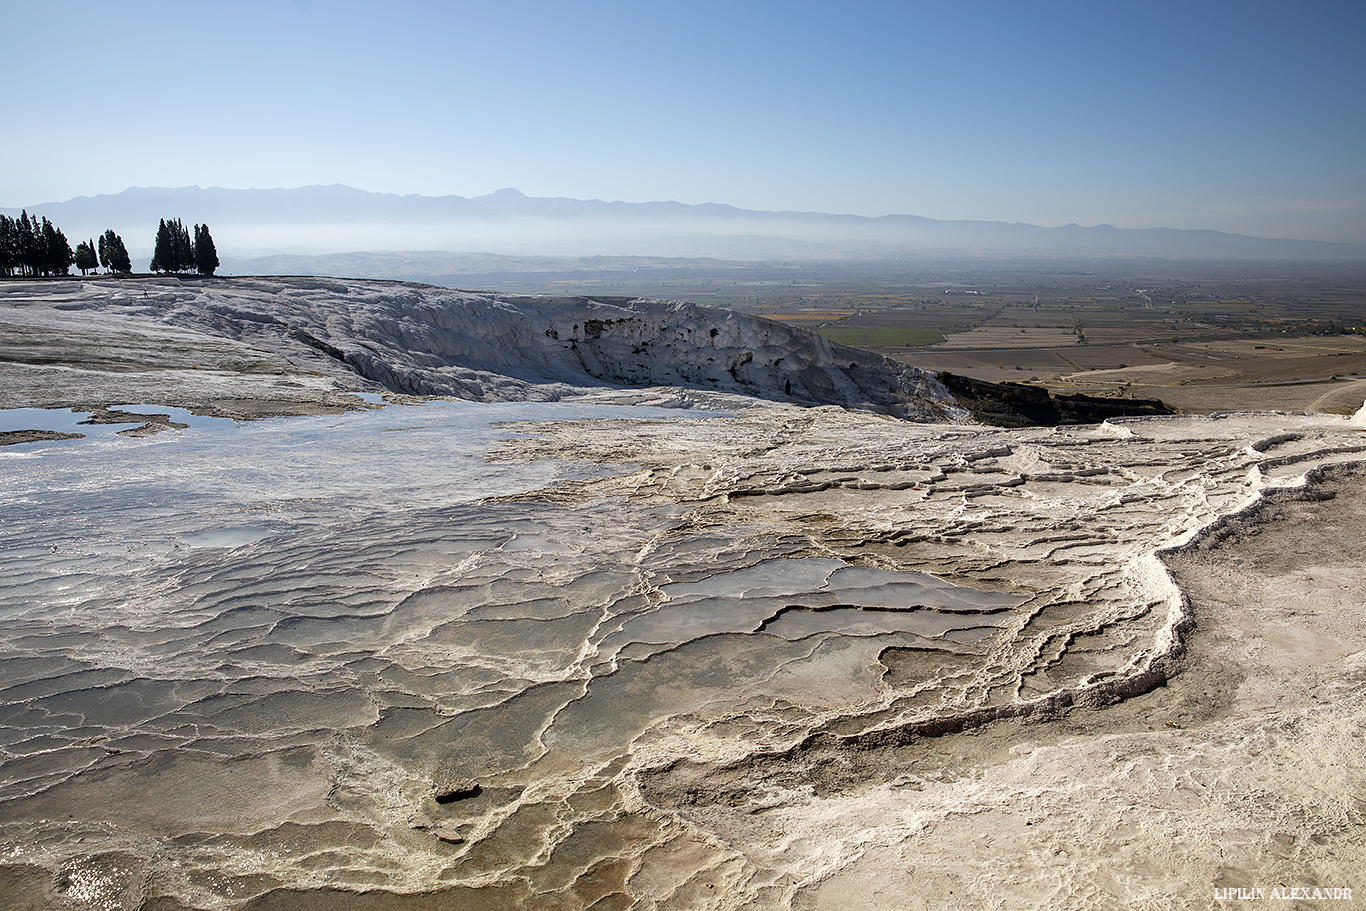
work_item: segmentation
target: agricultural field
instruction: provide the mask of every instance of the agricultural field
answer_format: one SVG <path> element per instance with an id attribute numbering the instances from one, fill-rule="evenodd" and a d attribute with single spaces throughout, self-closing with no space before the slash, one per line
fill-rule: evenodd
<path id="1" fill-rule="evenodd" d="M 1366 396 L 1366 266 L 1118 261 L 983 263 L 979 261 L 747 262 L 704 260 L 631 259 L 611 263 L 612 269 L 463 276 L 461 286 L 536 293 L 636 296 L 679 299 L 739 310 L 814 330 L 835 342 L 870 349 L 913 365 L 988 381 L 1033 383 L 1051 391 L 1159 399 L 1187 412 L 1233 409 L 1354 411 Z"/>
<path id="2" fill-rule="evenodd" d="M 1109 270 L 1012 272 L 1001 270 L 887 277 L 878 282 L 865 278 L 844 286 L 830 280 L 816 293 L 774 287 L 754 300 L 728 304 L 807 326 L 835 341 L 871 349 L 915 366 L 991 381 L 1034 383 L 1053 392 L 1158 399 L 1187 412 L 1254 409 L 1354 412 L 1366 399 L 1366 269 L 1331 268 L 1308 271 L 1253 266 L 1192 266 L 1172 266 L 1172 273 Z"/>

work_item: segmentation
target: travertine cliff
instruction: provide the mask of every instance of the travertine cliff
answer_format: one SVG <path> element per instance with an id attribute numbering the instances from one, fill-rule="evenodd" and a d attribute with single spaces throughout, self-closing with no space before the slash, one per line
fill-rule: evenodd
<path id="1" fill-rule="evenodd" d="M 17 310 L 15 326 L 28 325 L 45 354 L 9 332 L 7 360 L 37 365 L 91 363 L 91 345 L 106 346 L 111 328 L 170 336 L 152 352 L 129 344 L 124 366 L 142 370 L 186 366 L 219 368 L 231 373 L 278 371 L 328 376 L 343 386 L 482 401 L 554 401 L 608 387 L 665 387 L 736 394 L 802 405 L 834 405 L 923 421 L 962 421 L 968 417 L 933 375 L 774 321 L 678 301 L 504 296 L 393 282 L 295 278 L 202 280 L 151 280 L 54 283 L 40 286 L 42 297 Z M 164 362 L 178 346 L 189 365 Z"/>

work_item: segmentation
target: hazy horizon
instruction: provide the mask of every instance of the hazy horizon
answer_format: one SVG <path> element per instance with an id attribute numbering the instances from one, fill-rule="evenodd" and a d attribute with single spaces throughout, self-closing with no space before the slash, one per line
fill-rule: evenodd
<path id="1" fill-rule="evenodd" d="M 122 236 L 135 260 L 149 255 L 158 218 L 180 218 L 187 224 L 208 223 L 222 257 L 237 259 L 274 255 L 436 251 L 533 256 L 636 256 L 738 260 L 893 260 L 903 256 L 990 258 L 1044 257 L 1202 259 L 1366 262 L 1366 246 L 1273 239 L 1189 229 L 1120 229 L 1109 225 L 1045 227 L 1021 223 L 929 219 L 915 215 L 868 216 L 747 210 L 724 204 L 691 205 L 674 202 L 625 203 L 555 197 L 530 197 L 510 188 L 480 197 L 374 194 L 339 184 L 290 189 L 236 190 L 214 187 L 142 188 L 33 206 L 32 212 L 49 218 L 73 239 L 97 236 L 111 227 Z"/>
<path id="2" fill-rule="evenodd" d="M 1205 229 L 1263 237 L 1366 243 L 1366 120 L 1356 115 L 1366 78 L 1357 43 L 1366 29 L 1366 8 L 1352 4 L 1158 3 L 1134 7 L 1088 3 L 939 5 L 874 2 L 845 6 L 766 2 L 661 7 L 628 3 L 483 5 L 399 1 L 383 6 L 336 0 L 248 0 L 225 8 L 152 1 L 112 16 L 105 5 L 77 0 L 62 4 L 24 4 L 7 11 L 5 60 L 23 79 L 13 138 L 0 149 L 0 205 L 20 207 L 147 186 L 295 187 L 338 183 L 384 193 L 477 197 L 508 186 L 537 197 L 726 204 L 749 210 L 917 215 L 935 219 Z"/>
<path id="3" fill-rule="evenodd" d="M 487 193 L 472 195 L 453 193 L 437 196 L 421 193 L 393 193 L 340 183 L 324 184 L 313 183 L 295 186 L 245 187 L 204 186 L 197 184 L 178 186 L 130 186 L 115 191 L 72 196 L 65 199 L 53 199 L 15 205 L 0 205 L 3 210 L 31 210 L 38 214 L 46 207 L 105 197 L 115 197 L 124 193 L 193 190 L 239 192 L 312 190 L 337 188 L 377 196 L 403 198 L 486 200 L 510 193 L 536 199 L 631 205 L 679 205 L 693 207 L 717 207 L 773 215 L 824 215 L 856 219 L 921 218 L 945 222 L 967 222 L 1052 228 L 1073 227 L 1121 228 L 1127 230 L 1170 229 L 1196 231 L 1215 231 L 1268 240 L 1314 240 L 1310 238 L 1249 234 L 1201 226 L 1179 227 L 1167 224 L 1119 225 L 1108 222 L 1083 223 L 1075 221 L 1051 222 L 955 217 L 933 218 L 917 212 L 884 212 L 871 214 L 803 209 L 748 209 L 720 199 L 714 199 L 691 203 L 670 199 L 627 200 L 594 198 L 586 199 L 560 194 L 533 197 L 516 187 L 501 187 Z M 405 246 L 394 249 L 406 250 L 415 248 Z"/>

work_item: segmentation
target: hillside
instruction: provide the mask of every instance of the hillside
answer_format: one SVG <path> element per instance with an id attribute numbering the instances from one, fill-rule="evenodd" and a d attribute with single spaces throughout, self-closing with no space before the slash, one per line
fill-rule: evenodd
<path id="1" fill-rule="evenodd" d="M 320 393 L 354 390 L 449 396 L 476 401 L 554 401 L 612 389 L 670 388 L 699 394 L 726 393 L 802 405 L 833 405 L 917 420 L 960 420 L 966 417 L 933 375 L 774 321 L 675 301 L 501 296 L 393 282 L 299 278 L 211 280 L 166 278 L 7 284 L 0 289 L 0 303 L 8 311 L 0 337 L 0 356 L 14 367 L 5 373 L 11 399 L 24 405 L 55 404 L 56 390 L 69 402 L 73 386 L 88 386 L 85 401 L 107 405 L 111 397 L 196 406 L 241 397 L 291 399 L 299 389 Z"/>

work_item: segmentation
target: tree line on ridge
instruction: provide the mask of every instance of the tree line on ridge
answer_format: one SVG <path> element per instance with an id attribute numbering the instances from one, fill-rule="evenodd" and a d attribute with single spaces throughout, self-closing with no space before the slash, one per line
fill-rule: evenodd
<path id="1" fill-rule="evenodd" d="M 81 241 L 73 251 L 64 233 L 46 218 L 39 219 L 23 210 L 16 219 L 0 213 L 0 275 L 39 277 L 67 275 L 73 264 L 84 275 L 100 267 L 112 273 L 132 273 L 132 263 L 122 238 L 110 228 L 97 240 Z M 178 218 L 170 221 L 161 220 L 156 237 L 153 257 L 149 267 L 152 271 L 174 273 L 193 270 L 203 275 L 213 275 L 220 262 L 207 225 L 194 225 L 193 238 Z"/>

